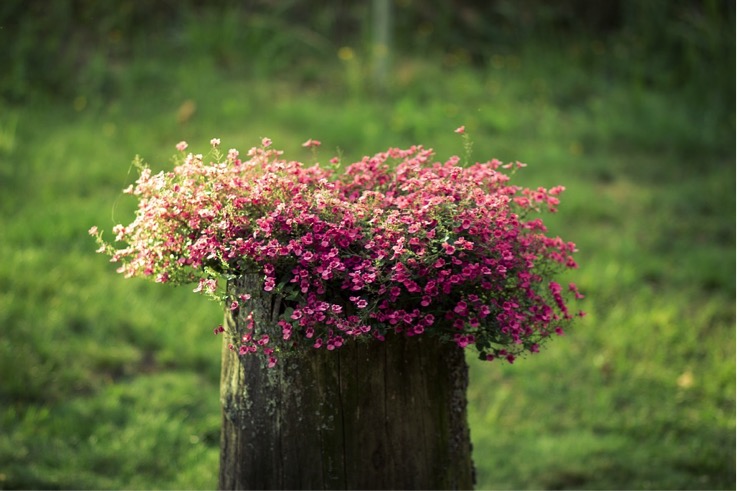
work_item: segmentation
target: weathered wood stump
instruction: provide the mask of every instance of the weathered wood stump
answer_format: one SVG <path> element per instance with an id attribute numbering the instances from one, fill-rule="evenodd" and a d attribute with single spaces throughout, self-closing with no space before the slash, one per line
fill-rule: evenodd
<path id="1" fill-rule="evenodd" d="M 334 351 L 312 349 L 281 358 L 275 368 L 266 368 L 259 356 L 240 356 L 227 348 L 229 337 L 225 338 L 221 384 L 221 399 L 223 410 L 219 485 L 221 489 L 471 489 L 474 482 L 470 437 L 466 412 L 467 367 L 462 349 L 427 336 L 411 337 L 392 335 L 383 342 L 351 342 Z M 257 277 L 243 277 L 229 287 L 253 295 L 248 307 L 258 325 L 274 325 L 280 299 L 262 290 Z M 245 313 L 234 315 L 228 311 L 226 315 L 226 333 L 243 332 Z"/>

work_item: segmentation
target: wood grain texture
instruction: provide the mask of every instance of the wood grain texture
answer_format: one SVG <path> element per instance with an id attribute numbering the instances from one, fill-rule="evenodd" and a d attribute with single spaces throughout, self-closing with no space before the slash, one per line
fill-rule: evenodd
<path id="1" fill-rule="evenodd" d="M 222 419 L 220 489 L 471 489 L 474 481 L 470 437 L 466 416 L 467 368 L 462 350 L 433 338 L 393 335 L 384 342 L 350 343 L 335 351 L 313 350 L 280 358 L 276 367 L 269 369 L 255 356 L 239 356 L 224 346 L 221 387 Z M 279 301 L 259 288 L 255 279 L 239 281 L 235 287 L 251 294 L 255 322 L 273 323 Z M 227 312 L 225 321 L 229 332 L 242 332 L 243 315 Z"/>

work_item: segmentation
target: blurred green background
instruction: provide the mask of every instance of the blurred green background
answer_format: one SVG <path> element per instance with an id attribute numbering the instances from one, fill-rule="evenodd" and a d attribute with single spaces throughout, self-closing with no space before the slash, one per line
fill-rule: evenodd
<path id="1" fill-rule="evenodd" d="M 547 218 L 551 232 L 578 243 L 581 268 L 568 276 L 586 293 L 584 320 L 538 355 L 510 364 L 474 362 L 471 355 L 470 420 L 479 489 L 735 489 L 735 4 L 728 0 L 556 0 L 408 0 L 359 2 L 192 0 L 2 0 L 0 8 L 0 488 L 62 488 L 211 489 L 217 486 L 219 425 L 218 378 L 221 339 L 211 333 L 221 318 L 220 308 L 188 290 L 123 279 L 96 249 L 87 229 L 131 222 L 136 203 L 119 192 L 136 178 L 129 162 L 139 153 L 156 169 L 165 169 L 179 140 L 204 153 L 212 136 L 244 152 L 267 135 L 294 160 L 313 158 L 300 144 L 311 137 L 323 141 L 318 159 L 325 162 L 339 151 L 348 162 L 393 146 L 420 144 L 435 148 L 439 160 L 464 151 L 454 128 L 464 124 L 472 137 L 475 160 L 527 161 L 528 167 L 514 177 L 521 185 L 566 185 L 559 214 Z"/>

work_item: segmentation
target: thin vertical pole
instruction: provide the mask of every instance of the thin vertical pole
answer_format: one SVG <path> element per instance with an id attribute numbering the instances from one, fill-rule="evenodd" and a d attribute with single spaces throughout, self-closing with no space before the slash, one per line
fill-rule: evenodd
<path id="1" fill-rule="evenodd" d="M 376 85 L 381 91 L 386 90 L 388 84 L 391 49 L 392 14 L 390 0 L 373 0 L 372 4 L 373 16 L 373 41 L 372 45 L 373 65 L 373 74 Z"/>

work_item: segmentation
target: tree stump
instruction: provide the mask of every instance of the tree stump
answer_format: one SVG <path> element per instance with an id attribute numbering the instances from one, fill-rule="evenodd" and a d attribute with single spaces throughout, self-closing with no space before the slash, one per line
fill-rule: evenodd
<path id="1" fill-rule="evenodd" d="M 228 349 L 229 337 L 225 337 L 222 362 L 221 399 L 223 410 L 219 483 L 220 489 L 471 489 L 475 483 L 466 410 L 468 370 L 462 349 L 432 337 L 391 335 L 385 341 L 351 342 L 334 351 L 311 349 L 281 357 L 275 367 L 267 369 L 261 357 L 238 354 Z M 257 276 L 247 275 L 228 285 L 234 292 L 251 294 L 247 312 L 225 312 L 226 333 L 243 333 L 245 317 L 251 310 L 257 325 L 271 325 L 278 329 L 274 320 L 280 308 L 280 298 L 263 291 Z"/>

